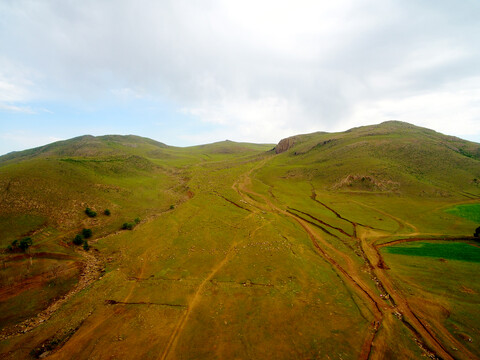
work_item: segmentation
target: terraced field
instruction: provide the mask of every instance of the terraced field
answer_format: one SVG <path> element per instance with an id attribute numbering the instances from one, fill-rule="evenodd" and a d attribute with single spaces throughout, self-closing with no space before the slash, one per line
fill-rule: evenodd
<path id="1" fill-rule="evenodd" d="M 173 148 L 141 138 L 82 138 L 0 159 L 0 180 L 4 193 L 0 224 L 2 246 L 29 233 L 35 243 L 25 254 L 2 253 L 0 357 L 10 359 L 44 357 L 57 359 L 414 359 L 427 357 L 442 359 L 480 359 L 480 289 L 476 280 L 479 244 L 472 235 L 478 224 L 474 216 L 480 200 L 480 190 L 474 179 L 480 178 L 480 146 L 396 121 L 336 134 L 320 133 L 294 137 L 285 147 L 226 142 L 190 148 Z M 86 226 L 94 232 L 88 252 L 70 244 L 75 234 Z M 141 218 L 133 230 L 121 230 L 121 224 Z M 83 211 L 87 205 L 100 214 L 90 219 Z M 111 216 L 101 215 L 105 207 L 111 210 Z M 20 197 L 30 203 L 14 201 Z"/>

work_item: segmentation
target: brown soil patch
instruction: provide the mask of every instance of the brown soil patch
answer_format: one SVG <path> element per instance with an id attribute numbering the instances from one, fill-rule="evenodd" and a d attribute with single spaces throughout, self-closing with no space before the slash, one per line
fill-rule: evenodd
<path id="1" fill-rule="evenodd" d="M 463 285 L 462 285 L 460 289 L 460 291 L 468 294 L 477 294 L 477 292 L 472 289 L 469 288 Z"/>

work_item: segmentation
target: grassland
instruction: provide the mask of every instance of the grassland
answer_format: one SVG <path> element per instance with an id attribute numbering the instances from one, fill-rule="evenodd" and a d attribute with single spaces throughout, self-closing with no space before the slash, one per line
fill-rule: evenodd
<path id="1" fill-rule="evenodd" d="M 17 238 L 28 235 L 35 241 L 27 254 L 2 253 L 2 328 L 0 335 L 0 356 L 9 359 L 38 357 L 88 359 L 96 358 L 147 359 L 267 359 L 415 359 L 427 356 L 448 359 L 480 359 L 479 290 L 476 281 L 478 249 L 471 236 L 476 223 L 447 209 L 476 209 L 480 196 L 477 180 L 480 176 L 480 146 L 403 123 L 391 122 L 337 134 L 317 133 L 295 137 L 294 147 L 276 155 L 272 145 L 241 144 L 228 141 L 189 148 L 175 148 L 140 137 L 82 137 L 0 158 L 0 189 L 3 193 L 0 223 L 2 247 Z M 88 253 L 70 244 L 74 234 L 86 226 L 94 232 Z M 132 231 L 120 231 L 121 224 L 138 217 L 142 220 Z M 91 219 L 84 212 L 87 205 L 99 213 Z M 108 207 L 111 216 L 101 214 Z"/>
<path id="2" fill-rule="evenodd" d="M 479 224 L 480 222 L 480 204 L 465 204 L 463 205 L 457 205 L 453 207 L 446 210 L 447 213 L 453 214 L 472 221 L 473 222 Z"/>

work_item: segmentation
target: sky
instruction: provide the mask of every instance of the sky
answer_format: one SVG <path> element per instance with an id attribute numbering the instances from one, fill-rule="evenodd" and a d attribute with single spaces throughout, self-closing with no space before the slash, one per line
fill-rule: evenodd
<path id="1" fill-rule="evenodd" d="M 82 135 L 131 134 L 149 137 L 170 145 L 186 146 L 226 140 L 276 144 L 283 137 L 318 131 L 343 131 L 356 126 L 375 124 L 390 120 L 400 120 L 480 143 L 480 0 L 328 0 L 223 1 L 145 0 L 0 0 L 0 155 Z"/>

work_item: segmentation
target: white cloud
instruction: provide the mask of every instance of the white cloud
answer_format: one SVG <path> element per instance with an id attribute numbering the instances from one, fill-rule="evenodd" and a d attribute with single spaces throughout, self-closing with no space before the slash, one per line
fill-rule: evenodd
<path id="1" fill-rule="evenodd" d="M 3 18 L 0 24 L 0 56 L 11 65 L 0 70 L 0 105 L 26 109 L 28 101 L 100 101 L 114 97 L 122 101 L 141 98 L 170 104 L 206 124 L 219 127 L 213 133 L 231 138 L 235 136 L 243 140 L 276 142 L 279 137 L 316 130 L 331 130 L 364 123 L 375 123 L 394 116 L 402 120 L 422 124 L 431 124 L 434 129 L 449 131 L 462 128 L 480 134 L 480 110 L 475 102 L 476 90 L 467 80 L 480 78 L 478 38 L 480 7 L 472 2 L 437 1 L 434 5 L 410 0 L 325 1 L 301 0 L 296 2 L 277 0 L 231 2 L 210 0 L 199 3 L 181 0 L 163 1 L 145 0 L 140 3 L 128 0 L 67 2 L 59 0 L 36 2 L 19 0 L 0 3 Z M 451 127 L 444 119 L 455 118 L 459 127 Z"/>
<path id="2" fill-rule="evenodd" d="M 24 107 L 20 106 L 6 104 L 4 103 L 0 103 L 0 111 L 2 110 L 12 112 L 17 112 L 30 114 L 34 114 L 36 112 L 33 110 L 28 106 Z"/>

